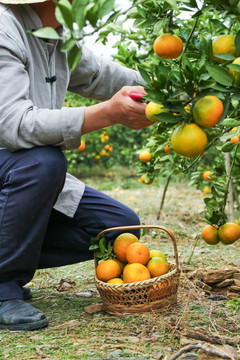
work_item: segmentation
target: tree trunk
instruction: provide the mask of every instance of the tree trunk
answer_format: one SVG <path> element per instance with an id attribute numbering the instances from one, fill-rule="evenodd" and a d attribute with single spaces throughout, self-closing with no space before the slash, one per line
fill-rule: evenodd
<path id="1" fill-rule="evenodd" d="M 233 185 L 232 180 L 230 180 L 229 185 L 227 203 L 227 205 L 229 213 L 229 218 L 230 222 L 234 222 L 235 220 L 234 210 L 233 191 Z M 228 181 L 230 174 L 230 154 L 229 152 L 224 154 L 225 163 L 225 167 L 227 176 L 227 181 Z"/>

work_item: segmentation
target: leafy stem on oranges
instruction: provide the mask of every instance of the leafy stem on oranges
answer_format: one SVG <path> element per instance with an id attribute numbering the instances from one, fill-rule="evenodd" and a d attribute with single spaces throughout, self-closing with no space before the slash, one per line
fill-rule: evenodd
<path id="1" fill-rule="evenodd" d="M 113 247 L 111 243 L 109 242 L 107 242 L 106 238 L 102 236 L 103 237 L 97 238 L 92 238 L 91 241 L 91 245 L 88 249 L 94 251 L 94 255 L 97 259 L 102 260 L 109 259 L 114 257 L 113 252 Z"/>

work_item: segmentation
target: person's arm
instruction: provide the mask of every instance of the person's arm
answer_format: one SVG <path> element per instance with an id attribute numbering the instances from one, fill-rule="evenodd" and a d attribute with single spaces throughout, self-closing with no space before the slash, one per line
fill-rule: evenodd
<path id="1" fill-rule="evenodd" d="M 145 95 L 146 93 L 142 87 L 138 86 L 133 87 L 128 86 L 124 87 L 111 98 L 111 99 L 101 103 L 91 106 L 85 108 L 85 114 L 81 132 L 82 135 L 89 133 L 114 124 L 122 124 L 128 127 L 136 130 L 139 129 L 144 128 L 152 124 L 152 122 L 148 121 L 145 115 L 145 110 L 146 104 L 140 103 L 131 99 L 130 94 L 133 92 L 137 92 Z"/>

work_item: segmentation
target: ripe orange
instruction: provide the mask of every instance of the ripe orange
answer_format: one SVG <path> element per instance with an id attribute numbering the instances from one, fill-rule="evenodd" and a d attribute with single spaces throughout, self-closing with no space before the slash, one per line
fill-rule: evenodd
<path id="1" fill-rule="evenodd" d="M 130 263 L 139 263 L 145 265 L 148 261 L 150 257 L 150 252 L 148 248 L 145 244 L 137 242 L 132 244 L 127 248 L 126 253 L 126 258 L 129 264 Z"/>
<path id="2" fill-rule="evenodd" d="M 151 185 L 153 183 L 153 179 L 151 179 L 147 182 L 145 182 L 145 175 L 142 175 L 140 179 L 143 184 L 147 185 Z"/>
<path id="3" fill-rule="evenodd" d="M 167 154 L 171 153 L 170 152 L 169 144 L 168 146 L 167 144 L 164 148 L 164 152 Z"/>
<path id="4" fill-rule="evenodd" d="M 152 249 L 154 250 L 150 250 L 150 258 L 155 257 L 162 257 L 166 262 L 167 260 L 167 258 L 165 254 L 159 250 L 157 249 Z"/>
<path id="5" fill-rule="evenodd" d="M 140 161 L 144 162 L 145 163 L 149 162 L 151 160 L 151 156 L 152 157 L 150 152 L 148 151 L 144 151 L 140 153 L 139 156 Z"/>
<path id="6" fill-rule="evenodd" d="M 220 240 L 218 236 L 218 231 L 217 227 L 210 225 L 206 225 L 208 226 L 205 226 L 201 233 L 202 238 L 206 241 L 205 242 L 211 245 L 215 245 L 215 244 L 219 243 Z"/>
<path id="7" fill-rule="evenodd" d="M 155 115 L 157 115 L 163 112 L 167 112 L 166 108 L 165 110 L 163 106 L 163 105 L 152 102 L 149 102 L 146 107 L 145 109 L 145 113 L 148 120 L 154 122 L 159 121 Z"/>
<path id="8" fill-rule="evenodd" d="M 235 56 L 237 54 L 235 46 L 235 38 L 233 35 L 229 34 L 227 35 L 222 35 L 215 39 L 212 43 L 212 48 L 214 57 L 213 57 L 216 62 L 223 63 L 227 61 L 222 59 L 221 59 L 216 56 L 216 54 L 220 54 L 225 53 Z"/>
<path id="9" fill-rule="evenodd" d="M 206 185 L 203 189 L 203 193 L 206 195 L 211 194 L 212 190 L 211 191 L 211 187 L 207 186 Z"/>
<path id="10" fill-rule="evenodd" d="M 220 227 L 218 231 L 218 235 L 221 242 L 226 245 L 231 244 L 240 239 L 240 227 L 238 224 L 234 223 L 226 223 Z"/>
<path id="11" fill-rule="evenodd" d="M 192 123 L 193 124 L 183 124 L 177 127 L 172 134 L 171 143 L 174 151 L 180 155 L 191 158 L 200 155 L 205 150 L 207 143 L 207 137 L 204 131 L 196 124 Z"/>
<path id="12" fill-rule="evenodd" d="M 112 284 L 122 284 L 125 282 L 120 278 L 113 278 L 109 280 L 108 279 L 107 283 Z"/>
<path id="13" fill-rule="evenodd" d="M 85 149 L 85 143 L 82 139 L 81 142 L 81 143 L 77 150 L 82 151 Z"/>
<path id="14" fill-rule="evenodd" d="M 109 259 L 104 261 L 103 261 L 98 264 L 96 270 L 96 275 L 99 280 L 106 282 L 111 279 L 114 278 L 119 277 L 122 271 L 120 264 L 114 259 Z"/>
<path id="15" fill-rule="evenodd" d="M 146 266 L 142 265 L 144 264 L 136 263 L 134 263 L 126 265 L 123 271 L 123 279 L 124 283 L 131 283 L 146 280 L 150 279 L 151 277 L 150 273 Z"/>
<path id="16" fill-rule="evenodd" d="M 238 86 L 240 85 L 240 74 L 239 72 L 234 70 L 230 68 L 229 71 L 232 76 L 234 80 L 234 84 Z M 240 65 L 240 57 L 237 58 L 231 63 L 234 64 Z"/>
<path id="17" fill-rule="evenodd" d="M 239 135 L 232 137 L 230 140 L 231 142 L 236 144 L 240 141 L 239 140 L 240 135 Z M 240 143 L 239 144 L 240 146 Z"/>
<path id="18" fill-rule="evenodd" d="M 165 283 L 161 283 L 154 285 L 153 284 L 153 288 L 151 292 L 150 290 L 150 298 L 155 298 L 153 299 L 164 296 L 166 294 L 167 290 L 166 287 L 167 289 L 168 283 L 166 282 L 167 283 L 163 282 Z"/>
<path id="19" fill-rule="evenodd" d="M 105 146 L 105 150 L 109 151 L 110 149 L 110 145 L 108 144 L 106 145 Z"/>
<path id="20" fill-rule="evenodd" d="M 167 261 L 161 257 L 154 257 L 150 259 L 146 266 L 149 271 L 151 275 L 151 277 L 157 277 L 165 274 L 168 272 L 169 268 Z"/>
<path id="21" fill-rule="evenodd" d="M 203 175 L 203 179 L 207 181 L 211 181 L 212 180 L 210 176 L 211 172 L 212 171 L 208 170 L 204 172 Z"/>
<path id="22" fill-rule="evenodd" d="M 181 54 L 183 50 L 183 43 L 181 39 L 176 35 L 175 35 L 168 33 L 160 36 L 155 39 L 153 47 L 155 53 L 160 57 L 166 59 L 174 59 L 178 58 Z"/>
<path id="23" fill-rule="evenodd" d="M 220 120 L 222 116 L 224 110 L 222 101 L 215 96 L 210 95 L 202 98 L 195 103 L 193 110 L 193 118 L 195 123 L 200 126 L 206 128 L 210 128 L 216 125 Z"/>
<path id="24" fill-rule="evenodd" d="M 122 233 L 115 239 L 113 247 L 113 251 L 115 254 L 118 260 L 125 262 L 126 262 L 126 253 L 127 247 L 131 245 L 131 244 L 139 241 L 139 240 L 134 234 L 130 233 Z"/>

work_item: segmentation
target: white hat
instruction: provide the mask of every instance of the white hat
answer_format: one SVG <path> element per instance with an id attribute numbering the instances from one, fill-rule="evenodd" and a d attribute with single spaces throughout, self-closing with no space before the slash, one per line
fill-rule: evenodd
<path id="1" fill-rule="evenodd" d="M 49 0 L 0 0 L 0 3 L 9 4 L 15 5 L 22 4 L 27 4 L 38 3 L 47 1 Z"/>

